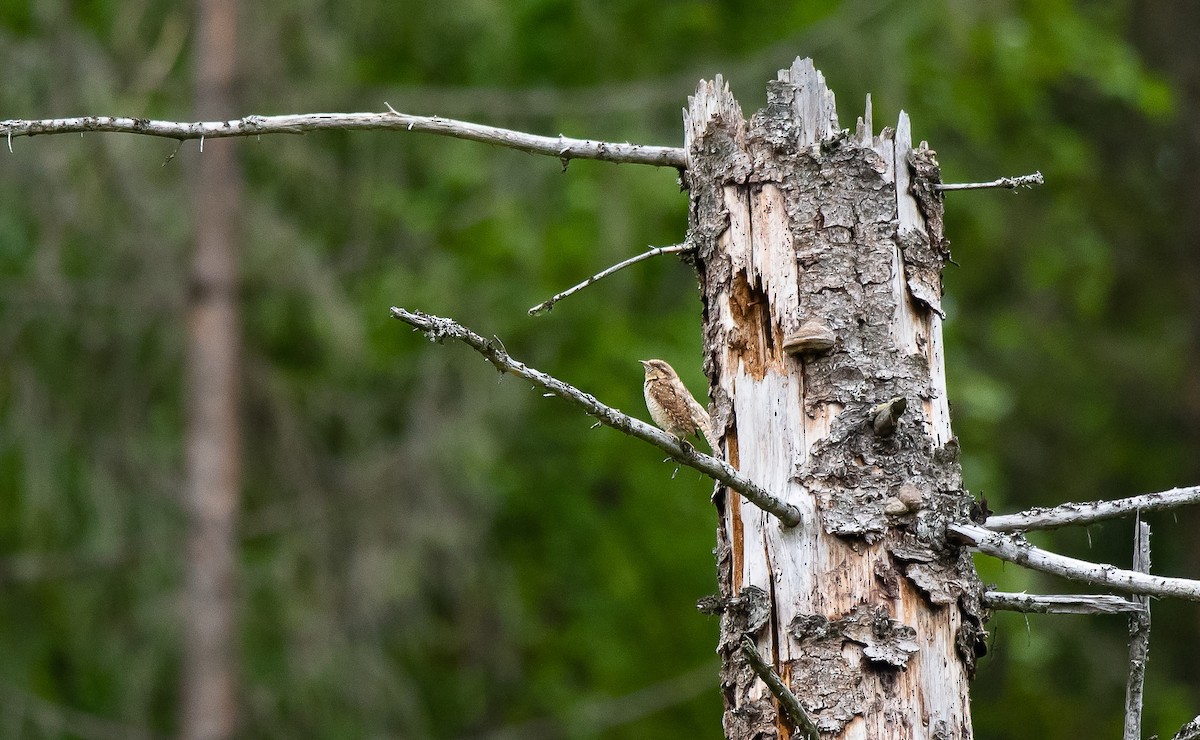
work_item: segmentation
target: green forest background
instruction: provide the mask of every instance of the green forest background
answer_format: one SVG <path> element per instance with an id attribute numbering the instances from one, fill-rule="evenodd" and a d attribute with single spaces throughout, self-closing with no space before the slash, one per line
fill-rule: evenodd
<path id="1" fill-rule="evenodd" d="M 495 371 L 465 347 L 431 345 L 386 314 L 392 304 L 458 318 L 527 361 L 645 418 L 638 358 L 665 357 L 701 390 L 698 294 L 691 268 L 667 256 L 622 272 L 532 319 L 525 309 L 611 263 L 685 235 L 687 202 L 671 169 L 556 160 L 418 134 L 362 132 L 263 137 L 238 143 L 246 181 L 242 218 L 244 490 L 240 527 L 240 721 L 244 737 L 573 738 L 719 738 L 715 619 L 696 613 L 695 600 L 715 590 L 710 484 L 660 454 Z M 1042 170 L 1047 184 L 1033 191 L 956 192 L 947 198 L 947 229 L 958 265 L 947 269 L 947 367 L 967 486 L 1002 511 L 1200 484 L 1200 9 L 1190 0 L 1073 3 L 1062 0 L 776 2 L 539 0 L 432 2 L 262 0 L 242 7 L 238 96 L 242 114 L 380 110 L 458 117 L 537 133 L 680 146 L 681 110 L 699 78 L 724 74 L 748 113 L 764 103 L 764 84 L 797 56 L 812 56 L 838 96 L 842 126 L 850 126 L 871 92 L 877 128 L 910 111 L 915 136 L 937 149 L 946 181 L 975 181 Z M 173 733 L 178 727 L 182 568 L 183 327 L 190 232 L 189 180 L 199 147 L 149 137 L 93 135 L 14 139 L 0 164 L 0 737 L 91 738 Z M 191 119 L 191 7 L 161 0 L 0 2 L 0 119 L 103 114 Z M 979 739 L 1119 736 L 1128 636 L 1124 618 L 997 615 L 972 696 Z M 1147 733 L 1170 734 L 1200 710 L 1200 612 L 1194 604 L 1156 601 L 1147 686 Z M 1200 517 L 1187 512 L 1151 518 L 1157 573 L 1200 577 Z M 1067 554 L 1128 565 L 1132 527 L 1127 521 L 1031 538 Z M 983 577 L 1009 591 L 1077 592 L 1072 585 L 978 558 Z"/>

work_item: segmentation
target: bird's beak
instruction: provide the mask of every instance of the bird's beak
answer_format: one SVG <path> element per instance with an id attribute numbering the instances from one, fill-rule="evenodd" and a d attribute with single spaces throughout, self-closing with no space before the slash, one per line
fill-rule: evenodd
<path id="1" fill-rule="evenodd" d="M 639 362 L 643 367 L 644 369 L 648 370 L 650 369 L 649 362 L 650 361 L 644 360 L 639 360 Z"/>

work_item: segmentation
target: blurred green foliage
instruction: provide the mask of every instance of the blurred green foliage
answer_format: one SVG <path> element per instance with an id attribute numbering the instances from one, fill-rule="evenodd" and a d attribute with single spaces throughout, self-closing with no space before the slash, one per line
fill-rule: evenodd
<path id="1" fill-rule="evenodd" d="M 241 560 L 242 724 L 246 737 L 719 737 L 714 620 L 695 613 L 694 601 L 713 590 L 714 518 L 705 481 L 516 381 L 459 346 L 433 347 L 386 316 L 391 304 L 452 316 L 503 341 L 513 354 L 631 412 L 642 412 L 640 357 L 666 357 L 700 390 L 699 303 L 691 270 L 672 257 L 639 264 L 531 319 L 526 308 L 614 261 L 684 235 L 687 203 L 670 170 L 546 159 L 440 138 L 359 132 L 207 143 L 238 147 L 248 182 L 243 208 L 245 481 Z M 1197 104 L 1170 74 L 1149 69 L 1126 2 L 677 2 L 530 0 L 461 3 L 266 1 L 243 7 L 239 93 L 245 113 L 381 110 L 454 116 L 541 133 L 678 145 L 681 108 L 698 78 L 724 73 L 748 112 L 762 104 L 764 83 L 797 55 L 812 55 L 841 99 L 842 125 L 850 125 L 870 91 L 879 127 L 907 108 L 918 136 L 937 148 L 948 182 L 1044 171 L 1048 184 L 1035 192 L 953 193 L 946 218 L 958 265 L 947 272 L 947 370 L 968 485 L 1000 511 L 1200 483 L 1196 363 L 1198 264 L 1176 196 L 1186 142 L 1175 134 Z M 198 148 L 154 139 L 100 136 L 16 139 L 0 170 L 0 630 L 0 737 L 118 737 L 175 730 L 180 629 L 183 308 L 189 239 L 189 179 Z M 163 0 L 33 0 L 0 4 L 0 118 L 110 113 L 187 120 L 191 101 L 187 9 Z M 1126 627 L 1121 619 L 998 616 L 973 696 L 978 738 L 1113 736 L 1120 722 Z M 1148 730 L 1168 734 L 1197 711 L 1196 612 L 1189 604 L 1157 606 L 1148 689 Z M 1131 529 L 1124 523 L 1037 539 L 1071 554 L 1127 564 Z M 1185 516 L 1154 518 L 1157 569 L 1194 575 L 1199 556 Z M 983 576 L 1009 590 L 1058 591 L 1070 586 L 980 559 Z"/>

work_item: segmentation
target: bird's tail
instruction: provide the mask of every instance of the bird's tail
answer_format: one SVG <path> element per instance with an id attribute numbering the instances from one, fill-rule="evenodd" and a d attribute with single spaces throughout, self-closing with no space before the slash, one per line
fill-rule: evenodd
<path id="1" fill-rule="evenodd" d="M 718 443 L 719 439 L 713 427 L 710 416 L 703 407 L 696 402 L 697 430 L 705 439 L 714 455 L 717 455 L 719 451 Z"/>

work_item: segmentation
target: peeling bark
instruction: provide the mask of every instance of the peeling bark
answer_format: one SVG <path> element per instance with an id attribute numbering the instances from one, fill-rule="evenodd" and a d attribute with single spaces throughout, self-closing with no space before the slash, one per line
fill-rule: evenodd
<path id="1" fill-rule="evenodd" d="M 941 269 L 948 259 L 936 157 L 925 145 L 912 149 L 907 116 L 874 137 L 869 106 L 854 135 L 839 129 L 832 93 L 809 60 L 799 60 L 768 86 L 768 106 L 747 121 L 723 81 L 702 82 L 685 115 L 691 205 L 689 234 L 704 300 L 705 370 L 710 380 L 713 424 L 729 463 L 800 510 L 804 524 L 789 530 L 724 487 L 713 495 L 720 517 L 717 551 L 725 734 L 731 738 L 789 738 L 794 731 L 737 648 L 744 634 L 750 636 L 827 738 L 971 738 L 968 681 L 985 644 L 983 592 L 968 554 L 945 536 L 946 523 L 967 521 L 972 503 L 962 486 L 956 443 L 950 429 L 941 338 Z M 796 336 L 813 332 L 813 322 L 820 322 L 820 351 L 797 351 Z"/>

